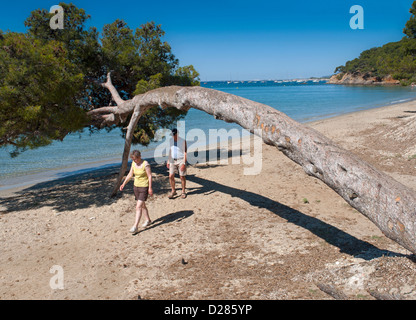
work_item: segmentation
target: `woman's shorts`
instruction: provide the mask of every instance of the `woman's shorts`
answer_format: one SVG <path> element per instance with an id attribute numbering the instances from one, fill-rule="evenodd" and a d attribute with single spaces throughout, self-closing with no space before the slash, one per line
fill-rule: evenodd
<path id="1" fill-rule="evenodd" d="M 134 191 L 135 199 L 138 200 L 142 201 L 146 201 L 148 197 L 148 187 L 138 187 L 134 186 Z"/>

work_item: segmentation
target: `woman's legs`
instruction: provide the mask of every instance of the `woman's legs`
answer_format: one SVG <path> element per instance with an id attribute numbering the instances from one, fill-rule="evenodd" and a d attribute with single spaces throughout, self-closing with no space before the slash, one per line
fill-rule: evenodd
<path id="1" fill-rule="evenodd" d="M 144 225 L 148 225 L 151 221 L 149 215 L 148 210 L 146 206 L 145 201 L 138 200 L 137 202 L 136 209 L 136 216 L 135 223 L 133 227 L 137 229 L 143 213 L 143 215 L 146 221 Z"/>
<path id="2" fill-rule="evenodd" d="M 138 200 L 136 206 L 136 215 L 135 222 L 133 228 L 137 229 L 142 215 L 142 210 L 144 202 L 145 201 Z"/>
<path id="3" fill-rule="evenodd" d="M 145 224 L 144 222 L 143 227 L 147 226 L 148 225 L 152 222 L 151 221 L 148 211 L 147 207 L 144 201 L 143 200 L 142 212 L 145 219 Z"/>

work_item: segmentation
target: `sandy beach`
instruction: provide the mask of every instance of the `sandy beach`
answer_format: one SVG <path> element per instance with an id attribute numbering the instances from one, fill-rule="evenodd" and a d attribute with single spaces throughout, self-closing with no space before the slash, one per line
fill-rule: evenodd
<path id="1" fill-rule="evenodd" d="M 416 299 L 416 259 L 410 252 L 384 236 L 379 229 L 322 182 L 306 175 L 304 171 L 275 148 L 263 144 L 262 169 L 260 174 L 252 176 L 243 175 L 244 163 L 239 164 L 201 163 L 188 167 L 187 199 L 168 199 L 169 187 L 167 169 L 162 165 L 152 165 L 155 194 L 147 203 L 153 224 L 134 235 L 128 232 L 134 221 L 135 202 L 132 182 L 116 198 L 108 198 L 117 172 L 114 168 L 87 173 L 62 180 L 56 180 L 0 193 L 0 299 L 138 299 L 254 299 L 273 300 L 290 299 L 334 299 L 322 290 L 322 284 L 349 299 L 376 299 L 369 292 L 400 299 Z M 349 114 L 308 124 L 348 150 L 416 191 L 416 100 L 406 103 Z M 63 273 L 63 289 L 51 288 L 51 280 L 55 274 L 49 271 L 57 265 Z"/>

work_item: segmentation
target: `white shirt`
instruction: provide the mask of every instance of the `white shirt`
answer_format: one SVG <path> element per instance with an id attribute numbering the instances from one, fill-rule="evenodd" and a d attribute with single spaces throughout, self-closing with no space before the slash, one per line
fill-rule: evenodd
<path id="1" fill-rule="evenodd" d="M 171 143 L 170 152 L 172 158 L 175 159 L 182 159 L 184 158 L 185 148 L 185 140 L 182 139 L 178 137 L 176 142 L 172 137 Z"/>

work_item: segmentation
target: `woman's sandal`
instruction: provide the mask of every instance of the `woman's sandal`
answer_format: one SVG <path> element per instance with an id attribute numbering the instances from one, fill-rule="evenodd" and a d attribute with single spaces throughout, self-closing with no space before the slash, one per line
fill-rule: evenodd
<path id="1" fill-rule="evenodd" d="M 181 198 L 184 199 L 188 196 L 187 195 L 186 193 L 182 193 Z"/>
<path id="2" fill-rule="evenodd" d="M 174 197 L 177 193 L 176 192 L 172 192 L 168 197 L 169 199 L 173 199 Z"/>
<path id="3" fill-rule="evenodd" d="M 150 225 L 152 222 L 153 221 L 149 220 L 145 222 L 142 226 L 144 228 Z"/>

